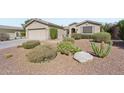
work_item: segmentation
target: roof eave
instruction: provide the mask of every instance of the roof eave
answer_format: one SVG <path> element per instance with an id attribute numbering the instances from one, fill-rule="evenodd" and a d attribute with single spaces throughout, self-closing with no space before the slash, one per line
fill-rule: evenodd
<path id="1" fill-rule="evenodd" d="M 63 27 L 55 24 L 42 22 L 34 19 L 31 20 L 26 24 L 23 25 L 24 27 L 25 28 L 33 22 L 35 21 L 46 25 L 51 26 L 57 27 L 63 29 Z"/>
<path id="2" fill-rule="evenodd" d="M 82 22 L 76 25 L 77 26 L 79 26 L 86 23 L 89 23 L 101 26 L 103 24 L 96 22 L 89 21 L 85 21 L 83 22 Z"/>

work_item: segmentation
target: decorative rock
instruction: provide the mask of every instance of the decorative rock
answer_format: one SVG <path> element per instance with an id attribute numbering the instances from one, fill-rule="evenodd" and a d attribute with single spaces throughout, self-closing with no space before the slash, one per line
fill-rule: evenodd
<path id="1" fill-rule="evenodd" d="M 78 52 L 74 54 L 74 59 L 80 62 L 81 63 L 87 62 L 88 61 L 93 60 L 93 56 L 90 54 L 86 52 L 82 51 L 80 52 Z"/>

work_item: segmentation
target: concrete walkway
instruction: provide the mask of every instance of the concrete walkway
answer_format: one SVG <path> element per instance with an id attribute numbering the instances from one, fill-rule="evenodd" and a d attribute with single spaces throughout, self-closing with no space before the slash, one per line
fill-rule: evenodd
<path id="1" fill-rule="evenodd" d="M 0 41 L 0 49 L 3 49 L 13 47 L 20 45 L 24 42 L 28 40 L 25 39 L 20 39 L 16 40 L 6 41 Z"/>

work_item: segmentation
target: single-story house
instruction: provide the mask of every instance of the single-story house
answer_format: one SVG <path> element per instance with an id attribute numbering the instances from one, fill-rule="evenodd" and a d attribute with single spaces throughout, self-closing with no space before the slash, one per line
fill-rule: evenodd
<path id="1" fill-rule="evenodd" d="M 51 27 L 56 28 L 57 28 L 58 34 L 57 39 L 62 39 L 65 35 L 65 31 L 63 27 L 49 22 L 47 22 L 41 19 L 36 18 L 32 18 L 34 19 L 30 19 L 25 25 L 24 23 L 24 27 L 26 31 L 26 38 L 32 40 L 47 40 L 51 39 L 50 34 L 49 30 L 50 32 L 50 28 L 53 28 Z"/>
<path id="2" fill-rule="evenodd" d="M 68 26 L 68 30 L 66 26 L 66 30 L 67 32 L 69 37 L 72 37 L 70 36 L 74 33 L 80 33 L 85 35 L 89 35 L 90 33 L 90 35 L 94 33 L 100 32 L 101 30 L 101 26 L 102 24 L 98 22 L 87 20 L 86 21 L 78 23 L 73 23 Z"/>
<path id="3" fill-rule="evenodd" d="M 23 29 L 22 27 L 18 27 L 10 26 L 0 25 L 0 33 L 7 33 L 8 34 L 10 39 L 15 39 L 20 37 L 20 32 L 24 30 Z"/>

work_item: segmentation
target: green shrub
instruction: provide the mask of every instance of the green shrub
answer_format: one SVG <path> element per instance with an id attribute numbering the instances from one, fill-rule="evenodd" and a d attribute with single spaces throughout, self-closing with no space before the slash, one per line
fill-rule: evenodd
<path id="1" fill-rule="evenodd" d="M 40 41 L 36 40 L 32 40 L 28 41 L 22 44 L 22 47 L 25 49 L 31 49 L 39 45 L 40 45 Z"/>
<path id="2" fill-rule="evenodd" d="M 13 57 L 14 56 L 10 53 L 8 53 L 4 55 L 6 59 Z"/>
<path id="3" fill-rule="evenodd" d="M 76 39 L 74 40 L 85 39 L 93 39 L 93 35 L 88 35 L 77 33 L 73 34 L 72 33 L 72 38 Z"/>
<path id="4" fill-rule="evenodd" d="M 76 34 L 72 34 L 72 38 L 74 38 L 76 40 L 82 39 L 82 34 L 78 33 L 74 33 Z"/>
<path id="5" fill-rule="evenodd" d="M 59 43 L 57 47 L 57 51 L 61 53 L 61 54 L 70 55 L 68 54 L 73 54 L 77 52 L 81 51 L 81 49 L 77 47 L 73 44 L 70 42 L 62 42 L 60 43 Z"/>
<path id="6" fill-rule="evenodd" d="M 109 54 L 112 47 L 112 43 L 110 43 L 105 46 L 105 43 L 103 42 L 99 45 L 101 46 L 97 46 L 95 42 L 92 42 L 91 45 L 94 52 L 96 56 L 101 57 L 99 58 L 104 58 L 105 57 Z"/>
<path id="7" fill-rule="evenodd" d="M 24 31 L 22 31 L 21 33 L 20 31 L 21 37 L 25 37 L 26 36 L 26 32 Z"/>
<path id="8" fill-rule="evenodd" d="M 35 63 L 42 63 L 47 62 L 53 59 L 57 56 L 57 52 L 56 49 L 51 47 L 47 45 L 41 45 L 36 47 L 32 50 L 26 55 L 29 61 Z"/>
<path id="9" fill-rule="evenodd" d="M 74 39 L 72 38 L 67 37 L 63 39 L 63 42 L 69 42 L 74 43 Z"/>
<path id="10" fill-rule="evenodd" d="M 10 36 L 9 38 L 9 34 L 5 33 L 0 33 L 0 41 L 4 41 L 9 40 Z"/>
<path id="11" fill-rule="evenodd" d="M 106 32 L 97 32 L 99 33 L 95 33 L 93 36 L 93 41 L 98 42 L 102 42 L 103 40 L 106 44 L 107 43 L 111 41 L 111 34 Z"/>
<path id="12" fill-rule="evenodd" d="M 82 39 L 93 39 L 93 35 L 86 35 L 82 34 Z"/>
<path id="13" fill-rule="evenodd" d="M 57 28 L 50 28 L 50 35 L 51 39 L 57 39 L 58 33 L 58 32 Z"/>

